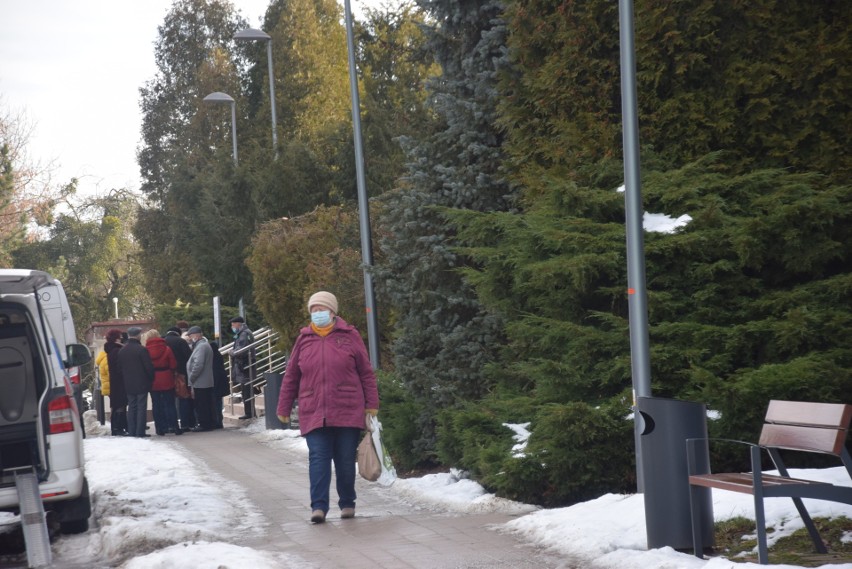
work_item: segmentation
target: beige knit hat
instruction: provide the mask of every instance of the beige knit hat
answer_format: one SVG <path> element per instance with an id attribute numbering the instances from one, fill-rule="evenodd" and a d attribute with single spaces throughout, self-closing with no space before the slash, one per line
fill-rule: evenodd
<path id="1" fill-rule="evenodd" d="M 309 312 L 312 306 L 319 305 L 327 308 L 336 314 L 338 313 L 338 301 L 334 294 L 326 291 L 319 291 L 311 296 L 308 302 L 308 308 Z"/>

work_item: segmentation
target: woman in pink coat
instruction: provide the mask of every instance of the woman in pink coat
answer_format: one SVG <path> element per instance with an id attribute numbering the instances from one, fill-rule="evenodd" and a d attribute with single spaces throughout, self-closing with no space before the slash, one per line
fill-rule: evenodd
<path id="1" fill-rule="evenodd" d="M 308 308 L 312 323 L 301 330 L 291 352 L 283 379 L 277 410 L 278 418 L 286 425 L 294 401 L 298 396 L 300 431 L 307 441 L 309 452 L 309 473 L 312 515 L 311 523 L 323 523 L 328 512 L 332 462 L 334 466 L 341 518 L 347 519 L 355 516 L 355 496 L 356 452 L 361 430 L 365 427 L 366 415 L 377 415 L 379 402 L 376 380 L 363 340 L 356 328 L 337 316 L 338 302 L 332 293 L 320 291 L 310 297 Z"/>

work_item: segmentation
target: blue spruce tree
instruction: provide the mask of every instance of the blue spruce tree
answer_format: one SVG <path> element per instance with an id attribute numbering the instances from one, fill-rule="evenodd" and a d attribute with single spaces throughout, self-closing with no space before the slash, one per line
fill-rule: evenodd
<path id="1" fill-rule="evenodd" d="M 501 172 L 503 136 L 496 125 L 497 78 L 507 61 L 501 1 L 418 0 L 420 7 L 430 14 L 432 24 L 427 29 L 430 48 L 443 72 L 430 83 L 431 105 L 440 125 L 433 133 L 418 140 L 402 140 L 410 163 L 400 189 L 388 195 L 381 222 L 386 232 L 380 243 L 387 261 L 377 270 L 384 302 L 391 305 L 396 321 L 393 349 L 396 371 L 421 410 L 417 421 L 422 438 L 415 443 L 415 451 L 428 454 L 435 446 L 435 412 L 481 396 L 487 388 L 483 370 L 494 361 L 502 330 L 500 318 L 482 308 L 472 288 L 464 282 L 458 270 L 469 262 L 454 251 L 454 232 L 442 214 L 444 208 L 465 209 L 483 212 L 507 210 L 511 205 L 513 191 Z"/>

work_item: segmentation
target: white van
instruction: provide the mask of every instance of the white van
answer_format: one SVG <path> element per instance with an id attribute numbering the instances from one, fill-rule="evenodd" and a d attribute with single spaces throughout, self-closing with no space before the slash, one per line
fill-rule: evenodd
<path id="1" fill-rule="evenodd" d="M 38 293 L 45 316 L 56 338 L 62 361 L 67 361 L 66 346 L 77 342 L 76 332 L 71 311 L 64 288 L 59 280 L 53 278 L 52 283 L 40 288 Z M 68 368 L 67 372 L 81 416 L 81 424 L 84 409 L 81 379 L 81 370 L 79 366 Z M 85 439 L 85 429 L 83 435 Z"/>
<path id="2" fill-rule="evenodd" d="M 53 278 L 51 283 L 40 288 L 38 293 L 44 313 L 55 335 L 63 361 L 67 360 L 66 346 L 76 343 L 76 332 L 69 304 L 63 287 L 60 281 Z M 80 368 L 76 366 L 69 370 L 69 378 L 73 385 L 80 385 Z"/>
<path id="3" fill-rule="evenodd" d="M 68 371 L 92 359 L 88 348 L 80 344 L 66 342 L 64 333 L 57 334 L 54 329 L 55 318 L 49 318 L 41 297 L 42 292 L 55 290 L 58 282 L 48 274 L 40 271 L 13 269 L 0 269 L 0 510 L 19 512 L 18 496 L 13 473 L 18 469 L 34 469 L 38 477 L 40 493 L 46 510 L 56 513 L 62 532 L 71 533 L 86 532 L 91 511 L 88 485 L 85 477 L 82 434 L 79 412 Z M 72 331 L 73 321 L 68 313 Z"/>

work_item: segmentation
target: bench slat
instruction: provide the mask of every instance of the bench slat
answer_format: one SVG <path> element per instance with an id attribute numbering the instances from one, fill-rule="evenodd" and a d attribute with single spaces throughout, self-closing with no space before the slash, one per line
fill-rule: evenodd
<path id="1" fill-rule="evenodd" d="M 839 456 L 844 447 L 847 433 L 845 429 L 771 424 L 767 423 L 763 427 L 759 441 L 760 446 L 827 453 Z"/>
<path id="2" fill-rule="evenodd" d="M 769 423 L 795 424 L 848 429 L 852 418 L 852 405 L 846 404 L 823 403 L 771 400 L 766 413 L 765 421 Z"/>
<path id="3" fill-rule="evenodd" d="M 725 489 L 731 491 L 750 494 L 754 493 L 752 484 L 753 480 L 751 473 L 720 473 L 718 474 L 711 474 L 693 475 L 689 477 L 689 484 L 705 487 Z M 830 485 L 823 482 L 762 474 L 763 487 L 770 488 L 798 485 Z"/>

